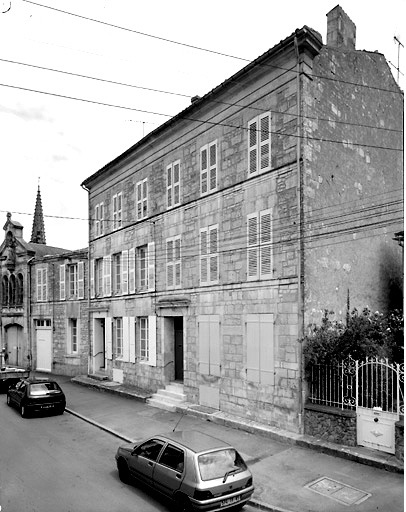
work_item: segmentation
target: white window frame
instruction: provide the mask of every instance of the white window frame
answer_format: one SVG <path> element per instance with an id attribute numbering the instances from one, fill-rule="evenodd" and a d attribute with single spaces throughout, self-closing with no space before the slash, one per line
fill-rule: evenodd
<path id="1" fill-rule="evenodd" d="M 113 203 L 113 230 L 116 230 L 122 227 L 122 192 L 113 195 L 112 201 Z"/>
<path id="2" fill-rule="evenodd" d="M 215 284 L 219 282 L 219 235 L 218 224 L 207 227 L 207 228 L 200 228 L 199 246 L 200 244 L 200 284 Z"/>
<path id="3" fill-rule="evenodd" d="M 218 158 L 217 139 L 211 143 L 207 144 L 200 149 L 200 187 L 201 195 L 203 196 L 217 190 L 218 184 Z"/>
<path id="4" fill-rule="evenodd" d="M 104 234 L 104 203 L 102 202 L 96 205 L 95 206 L 95 238 Z"/>
<path id="5" fill-rule="evenodd" d="M 156 325 L 157 327 L 156 316 L 150 316 L 146 317 L 138 317 L 137 324 L 139 347 L 139 356 L 140 362 L 152 366 L 156 366 L 157 352 Z"/>
<path id="6" fill-rule="evenodd" d="M 272 231 L 272 209 L 267 209 L 261 211 L 252 213 L 247 216 L 247 280 L 250 281 L 266 279 L 271 279 L 273 274 L 273 261 L 272 240 L 273 236 Z"/>
<path id="7" fill-rule="evenodd" d="M 146 177 L 144 180 L 137 182 L 136 187 L 136 210 L 137 220 L 141 220 L 148 217 L 148 180 Z"/>
<path id="8" fill-rule="evenodd" d="M 68 318 L 68 345 L 67 350 L 68 354 L 76 355 L 79 351 L 79 322 L 78 318 Z"/>
<path id="9" fill-rule="evenodd" d="M 120 295 L 122 292 L 122 253 L 121 252 L 113 254 L 112 270 L 113 278 L 113 295 Z"/>
<path id="10" fill-rule="evenodd" d="M 167 166 L 167 171 L 166 175 L 167 179 L 167 209 L 169 209 L 180 205 L 181 201 L 180 195 L 181 195 L 180 185 L 181 179 L 181 175 L 180 160 L 176 160 Z"/>
<path id="11" fill-rule="evenodd" d="M 271 115 L 269 111 L 256 117 L 248 122 L 248 176 L 251 177 L 267 171 L 271 169 Z"/>
<path id="12" fill-rule="evenodd" d="M 181 237 L 179 234 L 178 236 L 169 238 L 166 239 L 166 280 L 168 289 L 179 288 L 181 287 Z"/>
<path id="13" fill-rule="evenodd" d="M 69 299 L 73 299 L 77 298 L 78 294 L 78 268 L 77 264 L 70 264 L 68 265 L 68 269 Z"/>
<path id="14" fill-rule="evenodd" d="M 123 357 L 123 317 L 113 317 L 113 350 L 115 358 L 120 359 Z"/>

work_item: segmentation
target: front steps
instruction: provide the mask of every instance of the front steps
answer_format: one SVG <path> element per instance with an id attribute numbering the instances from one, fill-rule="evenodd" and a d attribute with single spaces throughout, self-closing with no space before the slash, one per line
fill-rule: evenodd
<path id="1" fill-rule="evenodd" d="M 172 382 L 163 389 L 159 390 L 149 398 L 146 401 L 149 405 L 172 412 L 176 412 L 178 406 L 186 401 L 186 396 L 183 391 L 183 384 L 176 382 Z"/>
<path id="2" fill-rule="evenodd" d="M 106 375 L 104 371 L 100 370 L 92 374 L 88 374 L 88 377 L 99 381 L 106 381 L 110 380 L 108 376 Z"/>

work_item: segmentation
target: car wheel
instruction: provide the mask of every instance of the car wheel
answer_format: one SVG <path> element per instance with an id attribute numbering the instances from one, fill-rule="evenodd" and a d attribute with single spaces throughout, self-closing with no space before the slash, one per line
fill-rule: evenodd
<path id="1" fill-rule="evenodd" d="M 128 466 L 125 460 L 123 459 L 119 459 L 117 463 L 118 472 L 120 480 L 124 483 L 127 484 L 131 483 L 130 482 L 130 476 Z"/>
<path id="2" fill-rule="evenodd" d="M 179 495 L 175 497 L 175 506 L 174 511 L 179 512 L 192 512 L 193 510 L 190 501 L 187 496 L 183 495 Z"/>
<path id="3" fill-rule="evenodd" d="M 9 395 L 7 395 L 7 400 L 6 398 L 7 404 L 7 405 L 11 407 L 12 403 L 11 405 L 11 399 Z"/>
<path id="4" fill-rule="evenodd" d="M 21 417 L 26 418 L 27 418 L 28 414 L 27 407 L 26 409 L 25 405 L 21 405 L 20 411 L 21 415 Z"/>

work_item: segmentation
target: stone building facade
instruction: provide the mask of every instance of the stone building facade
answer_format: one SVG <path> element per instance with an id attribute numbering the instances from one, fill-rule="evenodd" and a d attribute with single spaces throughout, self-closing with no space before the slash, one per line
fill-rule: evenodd
<path id="1" fill-rule="evenodd" d="M 0 247 L 1 278 L 0 345 L 2 352 L 1 364 L 69 375 L 88 373 L 88 355 L 88 250 L 71 251 L 46 245 L 44 223 L 40 192 L 38 188 L 31 242 L 26 242 L 23 237 L 23 225 L 13 220 L 11 214 L 7 213 L 7 221 L 4 226 L 5 238 Z"/>
<path id="2" fill-rule="evenodd" d="M 294 431 L 303 431 L 304 396 L 300 338 L 309 322 L 317 321 L 326 307 L 344 315 L 349 295 L 353 306 L 388 307 L 381 290 L 389 284 L 382 269 L 391 253 L 396 279 L 401 279 L 399 247 L 390 239 L 402 226 L 402 168 L 401 133 L 403 97 L 382 54 L 355 50 L 355 25 L 338 6 L 328 14 L 327 45 L 318 33 L 305 25 L 200 99 L 196 97 L 188 108 L 152 132 L 83 182 L 89 193 L 89 215 L 92 220 L 89 236 L 90 281 L 89 338 L 89 368 L 92 373 L 102 372 L 118 381 L 155 391 L 173 381 L 181 381 L 188 401 Z"/>

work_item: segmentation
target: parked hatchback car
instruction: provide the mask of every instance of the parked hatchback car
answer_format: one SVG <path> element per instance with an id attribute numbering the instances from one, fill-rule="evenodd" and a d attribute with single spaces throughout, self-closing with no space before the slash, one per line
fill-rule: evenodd
<path id="1" fill-rule="evenodd" d="M 249 499 L 254 491 L 253 477 L 242 457 L 233 446 L 211 436 L 195 431 L 179 431 L 161 435 L 156 435 L 137 443 L 126 444 L 119 447 L 115 456 L 120 479 L 129 484 L 133 478 L 147 485 L 171 499 L 176 505 L 176 512 L 203 511 L 240 510 Z"/>
<path id="2" fill-rule="evenodd" d="M 7 404 L 10 406 L 14 405 L 19 409 L 22 417 L 26 417 L 35 412 L 54 412 L 60 414 L 64 412 L 66 405 L 66 400 L 65 395 L 57 382 L 49 379 L 35 379 L 29 378 L 27 379 L 22 379 L 14 386 L 10 387 L 7 391 Z"/>

